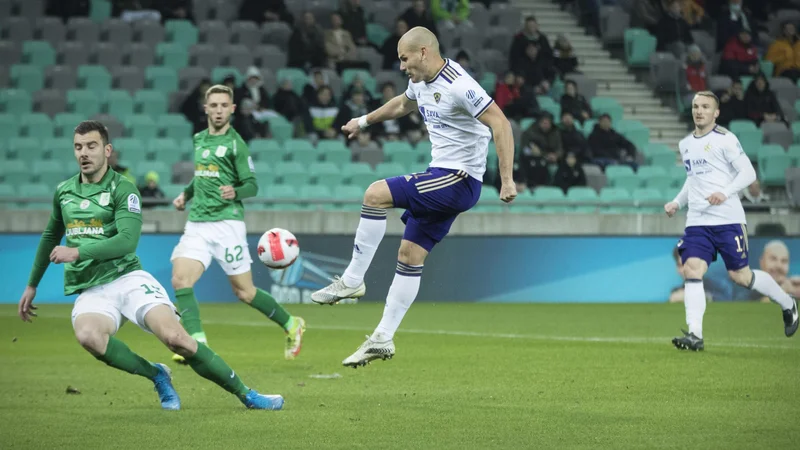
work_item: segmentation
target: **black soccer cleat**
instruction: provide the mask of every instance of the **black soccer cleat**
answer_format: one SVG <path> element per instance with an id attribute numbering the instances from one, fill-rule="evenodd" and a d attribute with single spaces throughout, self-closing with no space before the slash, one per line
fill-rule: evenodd
<path id="1" fill-rule="evenodd" d="M 677 337 L 673 338 L 672 342 L 675 347 L 681 350 L 704 351 L 704 343 L 703 339 L 698 337 L 692 333 L 681 330 L 685 336 L 681 337 Z"/>
<path id="2" fill-rule="evenodd" d="M 798 313 L 797 304 L 796 300 L 793 300 L 793 307 L 789 309 L 783 311 L 783 319 L 785 327 L 785 335 L 789 337 L 793 336 L 797 330 L 799 321 L 798 318 Z"/>

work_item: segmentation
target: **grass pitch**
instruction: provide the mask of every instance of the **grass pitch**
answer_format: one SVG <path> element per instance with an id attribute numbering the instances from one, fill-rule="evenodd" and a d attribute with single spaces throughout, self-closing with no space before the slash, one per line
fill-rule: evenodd
<path id="1" fill-rule="evenodd" d="M 398 352 L 394 359 L 356 370 L 340 366 L 341 360 L 354 351 L 379 320 L 383 305 L 289 306 L 290 311 L 306 318 L 309 326 L 303 351 L 298 361 L 282 360 L 283 332 L 254 311 L 240 304 L 201 304 L 211 346 L 253 387 L 265 393 L 280 393 L 287 399 L 283 412 L 247 411 L 236 399 L 186 368 L 170 362 L 170 353 L 153 338 L 127 323 L 118 334 L 131 348 L 153 361 L 169 364 L 184 408 L 178 412 L 161 411 L 150 381 L 108 368 L 83 351 L 72 337 L 68 305 L 41 305 L 34 325 L 20 322 L 14 305 L 0 306 L 0 449 L 107 449 L 188 448 L 192 449 L 297 448 L 443 449 L 530 448 L 696 448 L 711 449 L 796 448 L 800 443 L 799 413 L 800 337 L 784 338 L 779 307 L 767 304 L 710 304 L 706 313 L 706 352 L 678 352 L 669 342 L 683 324 L 683 305 L 544 305 L 422 304 L 412 306 L 395 340 Z M 77 388 L 81 394 L 66 394 L 67 386 Z"/>

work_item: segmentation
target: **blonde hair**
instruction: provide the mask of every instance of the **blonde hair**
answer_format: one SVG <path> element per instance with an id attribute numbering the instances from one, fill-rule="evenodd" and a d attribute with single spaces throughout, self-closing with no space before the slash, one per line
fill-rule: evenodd
<path id="1" fill-rule="evenodd" d="M 230 98 L 232 103 L 234 100 L 233 90 L 227 86 L 217 84 L 219 85 L 214 85 L 209 88 L 206 92 L 205 97 L 206 102 L 210 95 L 219 93 L 223 94 L 227 94 Z"/>
<path id="2" fill-rule="evenodd" d="M 720 101 L 717 95 L 712 92 L 712 91 L 707 90 L 705 91 L 699 91 L 694 95 L 699 96 L 711 98 L 716 102 L 716 105 L 719 109 L 720 103 Z"/>

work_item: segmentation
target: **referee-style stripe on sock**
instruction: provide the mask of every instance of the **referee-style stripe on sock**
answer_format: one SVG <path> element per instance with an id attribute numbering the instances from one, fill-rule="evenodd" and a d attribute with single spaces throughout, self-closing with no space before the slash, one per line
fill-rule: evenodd
<path id="1" fill-rule="evenodd" d="M 416 298 L 420 286 L 421 278 L 421 274 L 424 266 L 421 265 L 417 266 L 406 264 L 398 261 L 397 266 L 396 274 L 387 294 L 386 303 L 381 321 L 372 335 L 372 339 L 381 342 L 392 339 L 406 313 Z"/>
<path id="2" fill-rule="evenodd" d="M 361 213 L 361 217 L 363 218 L 375 220 L 386 220 L 387 214 L 387 210 L 385 209 L 372 207 L 362 204 Z"/>

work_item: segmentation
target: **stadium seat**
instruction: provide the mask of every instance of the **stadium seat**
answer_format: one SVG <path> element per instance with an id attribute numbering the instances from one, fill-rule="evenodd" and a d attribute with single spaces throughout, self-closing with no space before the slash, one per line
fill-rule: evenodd
<path id="1" fill-rule="evenodd" d="M 134 107 L 136 114 L 149 116 L 154 120 L 156 120 L 168 111 L 168 100 L 165 93 L 154 90 L 144 89 L 136 92 L 134 96 L 135 108 Z"/>
<path id="2" fill-rule="evenodd" d="M 260 163 L 256 163 L 256 172 L 255 174 L 256 180 L 259 186 L 259 191 L 263 190 L 264 186 L 272 185 L 273 184 L 277 184 L 277 174 L 272 171 L 272 166 L 269 164 Z"/>
<path id="3" fill-rule="evenodd" d="M 134 137 L 147 140 L 155 138 L 158 136 L 158 126 L 149 115 L 135 114 L 127 118 L 125 122 L 124 122 L 126 130 L 126 136 L 130 137 Z"/>
<path id="4" fill-rule="evenodd" d="M 282 142 L 292 138 L 294 135 L 294 128 L 292 123 L 287 120 L 282 116 L 275 116 L 268 119 L 270 130 L 275 140 Z"/>
<path id="5" fill-rule="evenodd" d="M 392 34 L 381 25 L 376 23 L 367 23 L 366 28 L 366 32 L 367 38 L 369 42 L 375 45 L 379 48 L 383 45 L 384 41 Z"/>
<path id="6" fill-rule="evenodd" d="M 253 139 L 250 143 L 249 148 L 251 155 L 260 163 L 274 164 L 283 160 L 286 159 L 286 152 L 281 144 L 272 139 Z"/>
<path id="7" fill-rule="evenodd" d="M 134 113 L 134 101 L 129 92 L 125 90 L 111 90 L 105 94 L 105 111 L 109 114 L 115 116 L 119 121 L 124 122 L 128 117 Z"/>
<path id="8" fill-rule="evenodd" d="M 622 188 L 630 191 L 639 187 L 640 181 L 638 177 L 630 166 L 622 165 L 612 165 L 606 167 L 605 171 L 608 181 L 608 186 L 613 187 Z"/>
<path id="9" fill-rule="evenodd" d="M 178 77 L 177 70 L 171 67 L 154 66 L 150 66 L 145 69 L 145 76 L 146 86 L 154 91 L 158 92 L 163 96 L 167 95 L 178 90 Z"/>
<path id="10" fill-rule="evenodd" d="M 548 186 L 538 186 L 533 192 L 533 199 L 545 204 L 542 205 L 537 205 L 535 209 L 539 212 L 546 213 L 560 213 L 569 211 L 571 208 L 565 204 L 561 205 L 553 204 L 557 202 L 565 203 L 566 197 L 560 188 Z"/>
<path id="11" fill-rule="evenodd" d="M 189 56 L 188 47 L 178 43 L 172 43 L 162 42 L 156 46 L 156 60 L 159 65 L 165 67 L 178 71 L 188 66 L 189 62 Z"/>
<path id="12" fill-rule="evenodd" d="M 33 102 L 31 94 L 21 89 L 0 89 L 0 112 L 3 112 L 11 114 L 17 114 L 28 113 L 32 111 Z"/>
<path id="13" fill-rule="evenodd" d="M 493 186 L 483 185 L 481 188 L 480 196 L 478 202 L 472 211 L 482 213 L 501 213 L 503 210 L 503 206 L 499 198 L 499 193 Z"/>
<path id="14" fill-rule="evenodd" d="M 61 181 L 67 178 L 72 172 L 77 170 L 74 162 L 66 165 L 60 161 L 52 160 L 41 160 L 32 162 L 32 172 L 41 180 L 56 180 Z"/>
<path id="15" fill-rule="evenodd" d="M 332 210 L 336 208 L 329 202 L 333 198 L 333 194 L 329 186 L 324 185 L 304 185 L 299 188 L 298 193 L 298 198 L 305 200 L 315 200 L 315 203 L 306 204 L 302 205 L 302 209 L 307 210 L 317 210 L 321 209 L 328 210 Z"/>
<path id="16" fill-rule="evenodd" d="M 183 48 L 188 50 L 191 46 L 196 44 L 198 41 L 199 34 L 198 30 L 192 22 L 188 20 L 171 19 L 173 20 L 168 20 L 164 23 L 166 38 L 166 42 L 182 46 Z"/>
<path id="17" fill-rule="evenodd" d="M 22 48 L 22 61 L 27 64 L 38 67 L 42 70 L 46 67 L 55 64 L 56 60 L 56 53 L 54 48 L 49 42 L 43 41 L 24 41 Z"/>
<path id="18" fill-rule="evenodd" d="M 357 186 L 364 190 L 372 183 L 377 180 L 377 176 L 370 165 L 365 163 L 358 162 L 354 163 L 346 164 L 342 166 L 343 172 L 348 182 L 348 184 Z"/>
<path id="19" fill-rule="evenodd" d="M 162 161 L 170 166 L 175 163 L 183 159 L 183 154 L 179 147 L 177 140 L 170 138 L 156 138 L 150 140 L 147 145 L 148 152 L 156 159 L 154 160 Z"/>
<path id="20" fill-rule="evenodd" d="M 165 162 L 156 160 L 154 161 L 142 161 L 136 164 L 131 170 L 133 174 L 136 178 L 138 183 L 142 183 L 146 174 L 151 171 L 153 171 L 159 174 L 160 178 L 164 183 L 171 179 L 171 167 Z"/>
<path id="21" fill-rule="evenodd" d="M 760 130 L 762 131 L 764 142 L 770 144 L 777 144 L 785 148 L 792 144 L 793 140 L 793 135 L 791 130 L 782 122 L 775 122 L 773 123 L 765 122 L 761 124 Z"/>
<path id="22" fill-rule="evenodd" d="M 103 66 L 95 65 L 81 65 L 77 71 L 79 88 L 89 91 L 97 95 L 103 95 L 112 88 L 112 77 L 108 70 Z"/>
<path id="23" fill-rule="evenodd" d="M 646 30 L 639 28 L 627 28 L 624 33 L 624 45 L 626 61 L 629 66 L 634 68 L 649 67 L 650 56 L 656 49 L 657 39 Z"/>
<path id="24" fill-rule="evenodd" d="M 791 145 L 787 150 L 787 154 L 792 158 L 793 165 L 800 165 L 800 145 L 796 144 L 795 145 Z"/>
<path id="25" fill-rule="evenodd" d="M 318 185 L 325 185 L 332 188 L 339 185 L 344 184 L 345 177 L 338 165 L 330 162 L 315 162 L 310 164 L 308 169 L 314 183 Z"/>
<path id="26" fill-rule="evenodd" d="M 762 144 L 763 140 L 763 132 L 759 128 L 754 130 L 744 130 L 738 133 L 734 132 L 738 138 L 743 149 L 748 155 L 752 161 L 755 161 L 755 155 L 757 155 L 758 151 Z"/>
<path id="27" fill-rule="evenodd" d="M 67 92 L 67 109 L 71 112 L 82 115 L 84 117 L 92 116 L 100 113 L 100 101 L 98 97 L 94 92 L 86 90 L 71 90 Z"/>
<path id="28" fill-rule="evenodd" d="M 62 136 L 72 140 L 74 129 L 79 123 L 85 119 L 85 116 L 75 113 L 59 113 L 54 116 L 53 120 L 55 127 L 55 136 Z"/>
<path id="29" fill-rule="evenodd" d="M 164 137 L 178 140 L 189 139 L 193 136 L 193 126 L 186 118 L 183 114 L 178 113 L 162 114 L 158 119 L 158 124 L 161 131 L 160 134 Z M 189 147 L 190 151 L 192 148 L 190 145 Z"/>
<path id="30" fill-rule="evenodd" d="M 479 82 L 480 86 L 488 93 L 493 94 L 495 91 L 497 80 L 497 75 L 493 72 L 486 71 L 481 75 Z M 554 106 L 558 106 L 558 111 L 560 111 L 560 105 L 557 104 Z M 560 119 L 560 113 L 557 117 Z"/>
<path id="31" fill-rule="evenodd" d="M 623 119 L 615 126 L 616 130 L 624 136 L 635 145 L 637 149 L 642 149 L 649 144 L 650 136 L 650 129 L 645 126 L 641 121 L 635 120 L 627 120 Z"/>
<path id="32" fill-rule="evenodd" d="M 230 41 L 231 43 L 241 45 L 247 48 L 254 48 L 262 43 L 262 33 L 257 23 L 250 20 L 239 20 L 229 24 L 232 33 Z"/>
<path id="33" fill-rule="evenodd" d="M 263 198 L 274 200 L 280 200 L 285 202 L 268 205 L 266 209 L 280 211 L 296 211 L 301 209 L 300 205 L 293 201 L 299 196 L 295 187 L 291 185 L 279 184 L 264 186 Z M 259 196 L 261 196 L 261 192 L 260 190 Z M 284 201 L 292 201 L 288 203 Z"/>
<path id="34" fill-rule="evenodd" d="M 21 125 L 20 132 L 20 136 L 33 137 L 41 139 L 53 137 L 54 135 L 54 124 L 50 117 L 42 113 L 31 113 L 18 116 Z"/>
<path id="35" fill-rule="evenodd" d="M 7 184 L 3 183 L 5 184 L 0 184 L 0 197 L 5 198 L 15 197 L 17 194 L 16 189 L 16 185 L 12 184 Z M 4 202 L 0 202 L 0 209 L 11 209 L 12 205 L 8 203 Z"/>
<path id="36" fill-rule="evenodd" d="M 596 204 L 594 205 L 578 205 L 570 206 L 570 210 L 567 212 L 584 213 L 594 213 L 597 208 L 598 196 L 595 190 L 590 187 L 582 186 L 574 186 L 569 189 L 567 193 L 567 200 L 574 202 L 591 202 Z"/>
<path id="37" fill-rule="evenodd" d="M 25 162 L 17 159 L 18 160 L 3 160 L 0 166 L 0 179 L 2 179 L 2 184 L 8 184 L 17 185 L 31 181 L 33 175 Z"/>
<path id="38" fill-rule="evenodd" d="M 759 179 L 767 186 L 784 186 L 786 182 L 786 177 L 785 173 L 787 168 L 796 167 L 797 164 L 792 156 L 785 152 L 775 153 L 769 153 L 759 157 Z"/>
<path id="39" fill-rule="evenodd" d="M 748 119 L 735 119 L 730 122 L 728 128 L 730 131 L 737 135 L 745 131 L 752 131 L 757 129 L 756 124 L 752 121 Z"/>
<path id="40" fill-rule="evenodd" d="M 298 162 L 290 161 L 283 161 L 274 164 L 274 171 L 278 176 L 278 182 L 282 184 L 295 186 L 299 188 L 304 185 L 310 184 L 311 180 L 311 175 L 307 168 L 307 165 Z"/>
<path id="41" fill-rule="evenodd" d="M 114 140 L 112 143 L 113 148 L 119 153 L 119 158 L 127 164 L 134 165 L 146 160 L 149 149 L 149 145 L 144 140 L 132 137 L 122 137 Z"/>
<path id="42" fill-rule="evenodd" d="M 776 155 L 780 155 L 786 153 L 784 149 L 780 145 L 772 144 L 764 144 L 759 147 L 757 152 L 750 155 L 751 159 L 758 163 L 760 165 L 764 158 Z"/>
<path id="43" fill-rule="evenodd" d="M 244 77 L 240 71 L 237 67 L 227 66 L 219 66 L 212 69 L 211 74 L 211 78 L 213 83 L 222 83 L 225 78 L 229 76 L 234 76 L 236 86 L 240 86 L 244 80 Z"/>
<path id="44" fill-rule="evenodd" d="M 285 79 L 290 79 L 292 83 L 292 87 L 295 93 L 302 95 L 305 86 L 309 81 L 308 75 L 301 69 L 284 67 L 277 70 L 276 77 L 279 84 Z"/>
<path id="45" fill-rule="evenodd" d="M 595 97 L 590 101 L 590 105 L 594 113 L 595 117 L 599 117 L 602 113 L 608 113 L 612 120 L 612 126 L 623 119 L 624 111 L 622 106 L 614 98 L 606 97 Z M 587 134 L 591 133 L 591 129 Z"/>
<path id="46" fill-rule="evenodd" d="M 635 212 L 635 209 L 632 205 L 632 197 L 626 189 L 608 187 L 601 190 L 599 198 L 601 202 L 610 203 L 617 203 L 613 205 L 601 206 L 599 211 L 602 213 L 613 214 L 622 214 Z"/>
<path id="47" fill-rule="evenodd" d="M 347 211 L 360 211 L 363 197 L 364 195 L 364 190 L 358 186 L 352 185 L 338 185 L 333 188 L 333 198 L 344 202 L 336 205 L 336 209 Z"/>
<path id="48" fill-rule="evenodd" d="M 382 179 L 394 177 L 403 175 L 408 173 L 408 169 L 406 165 L 401 164 L 397 162 L 382 162 L 375 167 L 376 179 Z"/>
<path id="49" fill-rule="evenodd" d="M 647 213 L 663 213 L 663 204 L 665 199 L 665 195 L 657 189 L 653 188 L 640 188 L 632 191 L 632 197 L 635 202 L 654 202 L 658 205 L 644 206 L 638 206 L 638 212 Z"/>
<path id="50" fill-rule="evenodd" d="M 349 164 L 352 159 L 352 153 L 341 141 L 335 140 L 322 140 L 318 142 L 317 147 L 324 161 L 334 163 L 338 165 Z"/>
<path id="51" fill-rule="evenodd" d="M 654 179 L 667 180 L 667 185 L 671 185 L 671 179 L 664 168 L 660 166 L 640 166 L 637 171 L 637 176 L 640 181 L 639 187 L 649 187 L 650 181 Z"/>
<path id="52" fill-rule="evenodd" d="M 16 158 L 23 161 L 35 161 L 43 158 L 44 150 L 41 145 L 40 139 L 33 137 L 17 137 L 8 139 L 7 144 L 8 150 L 17 156 Z"/>
<path id="53" fill-rule="evenodd" d="M 365 89 L 374 95 L 376 95 L 376 82 L 370 72 L 362 69 L 345 69 L 342 73 L 342 77 L 343 87 L 345 90 L 353 83 L 356 78 L 360 78 L 364 84 Z"/>
<path id="54" fill-rule="evenodd" d="M 404 166 L 404 167 L 408 167 L 419 162 L 420 158 L 420 154 L 418 151 L 409 149 L 400 149 L 394 150 L 390 153 L 386 153 L 386 144 L 384 144 L 384 153 L 386 157 L 387 162 L 392 162 L 400 164 Z"/>
<path id="55" fill-rule="evenodd" d="M 11 85 L 12 87 L 26 91 L 32 94 L 33 93 L 44 88 L 44 71 L 40 67 L 32 65 L 16 64 L 11 67 L 10 73 Z"/>
<path id="56" fill-rule="evenodd" d="M 2 113 L 0 116 L 0 145 L 4 145 L 8 139 L 17 137 L 21 135 L 21 125 L 17 119 L 17 115 Z M 0 148 L 4 150 L 4 146 Z"/>
<path id="57" fill-rule="evenodd" d="M 306 139 L 288 139 L 282 144 L 288 156 L 291 161 L 298 162 L 307 166 L 308 165 L 319 160 L 318 150 Z"/>

